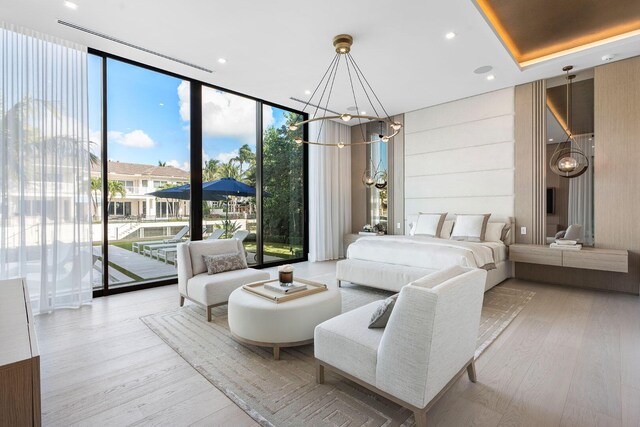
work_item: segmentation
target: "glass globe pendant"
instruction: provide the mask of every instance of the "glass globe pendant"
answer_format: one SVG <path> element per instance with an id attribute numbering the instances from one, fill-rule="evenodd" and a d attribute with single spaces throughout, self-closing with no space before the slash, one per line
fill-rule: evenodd
<path id="1" fill-rule="evenodd" d="M 561 172 L 568 173 L 575 171 L 578 166 L 578 161 L 574 158 L 569 156 L 561 158 L 558 162 L 558 168 Z"/>

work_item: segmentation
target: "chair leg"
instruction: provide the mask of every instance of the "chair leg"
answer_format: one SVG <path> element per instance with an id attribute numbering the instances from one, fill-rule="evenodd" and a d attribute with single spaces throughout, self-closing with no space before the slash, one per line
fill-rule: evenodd
<path id="1" fill-rule="evenodd" d="M 426 410 L 417 410 L 419 411 L 414 411 L 415 422 L 415 426 L 418 427 L 426 427 L 427 425 L 427 414 Z"/>
<path id="2" fill-rule="evenodd" d="M 274 360 L 280 360 L 280 347 L 278 346 L 274 346 L 273 348 L 273 352 Z"/>
<path id="3" fill-rule="evenodd" d="M 206 309 L 206 314 L 207 322 L 211 322 L 212 314 L 212 306 L 207 306 Z"/>
<path id="4" fill-rule="evenodd" d="M 325 369 L 323 365 L 317 361 L 316 362 L 316 382 L 319 384 L 324 384 L 325 380 Z"/>
<path id="5" fill-rule="evenodd" d="M 180 295 L 180 301 L 179 306 L 182 307 L 184 306 L 185 298 L 184 296 Z"/>
<path id="6" fill-rule="evenodd" d="M 475 361 L 472 361 L 467 367 L 467 371 L 469 379 L 471 382 L 476 383 L 477 379 L 477 376 L 475 366 Z"/>

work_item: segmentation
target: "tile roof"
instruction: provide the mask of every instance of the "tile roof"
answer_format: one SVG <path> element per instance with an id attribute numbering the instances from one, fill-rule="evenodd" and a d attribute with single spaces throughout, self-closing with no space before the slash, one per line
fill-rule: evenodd
<path id="1" fill-rule="evenodd" d="M 189 179 L 189 172 L 169 165 L 165 166 L 150 165 L 130 163 L 115 161 L 108 161 L 108 172 L 120 175 L 135 175 L 172 178 Z M 99 173 L 99 165 L 97 166 L 92 166 L 92 172 Z"/>

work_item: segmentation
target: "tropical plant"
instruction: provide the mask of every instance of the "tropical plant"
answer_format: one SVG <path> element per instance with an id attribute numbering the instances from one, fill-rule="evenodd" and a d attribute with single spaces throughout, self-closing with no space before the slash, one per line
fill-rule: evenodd
<path id="1" fill-rule="evenodd" d="M 228 220 L 224 220 L 220 223 L 215 223 L 215 228 L 219 229 L 223 229 L 225 230 L 224 237 L 226 238 L 230 238 L 233 234 L 234 233 L 242 228 L 242 226 L 235 221 Z"/>
<path id="2" fill-rule="evenodd" d="M 242 174 L 241 170 L 235 165 L 235 161 L 233 159 L 228 162 L 220 166 L 219 171 L 220 178 L 230 178 L 238 180 L 241 180 Z"/>
<path id="3" fill-rule="evenodd" d="M 245 144 L 239 148 L 237 157 L 231 159 L 239 163 L 239 168 L 241 173 L 244 172 L 244 164 L 250 164 L 252 160 L 255 164 L 255 153 L 251 149 L 248 144 Z"/>
<path id="4" fill-rule="evenodd" d="M 219 173 L 220 165 L 220 161 L 216 159 L 211 159 L 204 163 L 203 172 L 203 182 L 213 181 L 220 178 L 220 171 Z"/>
<path id="5" fill-rule="evenodd" d="M 158 161 L 158 166 L 161 167 L 166 167 L 167 165 L 166 161 Z"/>
<path id="6" fill-rule="evenodd" d="M 98 210 L 100 197 L 98 193 L 101 193 L 102 189 L 102 179 L 99 177 L 91 177 L 91 190 L 93 206 L 93 216 L 94 221 L 98 216 Z"/>
<path id="7" fill-rule="evenodd" d="M 123 199 L 126 197 L 126 189 L 124 185 L 121 181 L 117 181 L 107 180 L 108 196 L 108 208 L 109 208 L 114 198 L 118 196 Z"/>

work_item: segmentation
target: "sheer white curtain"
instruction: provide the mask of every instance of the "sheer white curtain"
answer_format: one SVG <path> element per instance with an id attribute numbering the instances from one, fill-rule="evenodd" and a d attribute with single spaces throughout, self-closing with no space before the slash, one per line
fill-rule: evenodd
<path id="1" fill-rule="evenodd" d="M 87 117 L 87 48 L 0 22 L 0 209 L 0 278 L 26 276 L 34 310 L 37 314 L 61 307 L 76 307 L 92 299 L 91 279 L 92 269 L 90 195 L 90 148 Z"/>
<path id="2" fill-rule="evenodd" d="M 570 179 L 569 187 L 568 206 L 568 225 L 579 224 L 583 226 L 583 236 L 582 240 L 585 245 L 594 245 L 594 214 L 593 210 L 594 176 L 594 161 L 593 157 L 595 140 L 589 133 L 585 135 L 578 135 L 573 137 L 588 158 L 590 163 L 589 169 L 579 177 Z"/>
<path id="3" fill-rule="evenodd" d="M 351 232 L 351 149 L 347 146 L 340 148 L 309 145 L 309 260 L 313 262 L 336 259 L 344 256 L 343 235 Z M 316 121 L 310 124 L 309 133 L 310 137 L 313 141 L 319 135 L 318 141 L 336 143 L 351 140 L 351 127 L 327 120 L 319 129 L 320 124 Z"/>

